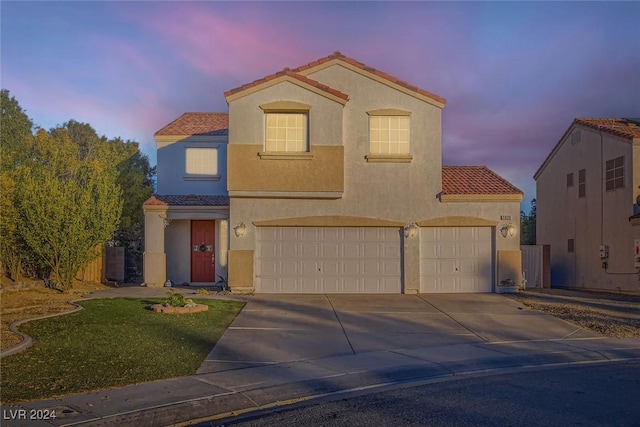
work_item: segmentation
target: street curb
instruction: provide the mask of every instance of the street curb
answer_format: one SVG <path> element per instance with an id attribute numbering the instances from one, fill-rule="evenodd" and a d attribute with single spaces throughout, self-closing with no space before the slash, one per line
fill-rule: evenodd
<path id="1" fill-rule="evenodd" d="M 169 426 L 182 427 L 210 422 L 221 423 L 253 418 L 282 409 L 299 405 L 309 405 L 331 400 L 438 382 L 524 371 L 533 371 L 558 367 L 581 366 L 634 361 L 640 361 L 640 354 L 628 355 L 621 354 L 621 357 L 606 358 L 597 360 L 563 361 L 553 361 L 537 364 L 527 357 L 523 359 L 524 364 L 501 367 L 480 367 L 471 365 L 470 369 L 429 371 L 428 367 L 419 364 L 394 370 L 399 375 L 399 379 L 380 382 L 373 381 L 359 386 L 362 381 L 360 374 L 345 375 L 341 378 L 347 387 L 341 388 L 340 384 L 333 385 L 334 389 L 322 389 L 327 387 L 322 378 L 268 387 L 261 389 L 243 391 L 228 391 L 179 402 L 168 403 L 102 416 L 85 412 L 84 417 L 65 423 L 61 418 L 54 424 L 61 427 L 82 426 L 100 427 L 107 426 Z M 259 403 L 251 393 L 257 391 L 266 394 L 267 389 L 271 400 Z M 301 389 L 308 388 L 310 393 L 296 393 L 295 388 Z M 375 377 L 377 371 L 369 371 L 361 375 Z M 68 406 L 63 397 L 57 401 L 57 405 Z"/>

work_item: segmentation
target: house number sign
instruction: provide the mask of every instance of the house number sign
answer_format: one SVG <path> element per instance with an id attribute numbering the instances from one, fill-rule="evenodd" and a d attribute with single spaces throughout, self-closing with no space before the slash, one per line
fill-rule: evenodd
<path id="1" fill-rule="evenodd" d="M 500 220 L 506 221 L 508 220 L 512 220 L 511 215 L 501 215 L 500 218 Z"/>

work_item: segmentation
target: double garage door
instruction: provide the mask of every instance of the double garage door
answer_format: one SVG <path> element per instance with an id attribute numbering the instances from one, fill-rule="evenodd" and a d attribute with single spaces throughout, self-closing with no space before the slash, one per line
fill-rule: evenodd
<path id="1" fill-rule="evenodd" d="M 258 229 L 258 239 L 256 249 L 256 291 L 266 293 L 401 293 L 400 237 L 398 228 L 374 227 L 263 227 Z"/>
<path id="2" fill-rule="evenodd" d="M 258 227 L 255 259 L 256 291 L 263 293 L 402 293 L 401 229 L 388 227 Z M 488 227 L 430 227 L 420 229 L 420 293 L 451 292 L 492 292 L 492 229 Z"/>

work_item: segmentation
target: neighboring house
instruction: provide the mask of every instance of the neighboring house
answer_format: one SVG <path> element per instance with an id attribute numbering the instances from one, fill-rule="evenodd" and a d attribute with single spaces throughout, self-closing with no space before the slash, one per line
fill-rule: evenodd
<path id="1" fill-rule="evenodd" d="M 576 118 L 551 152 L 534 176 L 537 184 L 537 244 L 550 244 L 551 254 L 551 285 L 557 286 L 616 291 L 640 291 L 640 277 L 634 263 L 634 239 L 640 239 L 639 208 L 635 201 L 640 194 L 640 121 L 627 119 L 600 119 Z"/>
<path id="2" fill-rule="evenodd" d="M 518 285 L 521 278 L 518 223 L 522 192 L 484 166 L 442 166 L 441 113 L 447 100 L 337 53 L 298 68 L 288 69 L 224 93 L 229 107 L 227 137 L 223 115 L 188 113 L 155 134 L 158 145 L 158 194 L 145 203 L 146 229 L 145 280 L 149 286 L 159 286 L 166 280 L 204 284 L 215 281 L 210 269 L 201 276 L 197 259 L 214 260 L 215 274 L 226 275 L 234 292 L 346 293 L 497 292 L 501 282 Z M 199 223 L 215 238 L 200 244 Z"/>

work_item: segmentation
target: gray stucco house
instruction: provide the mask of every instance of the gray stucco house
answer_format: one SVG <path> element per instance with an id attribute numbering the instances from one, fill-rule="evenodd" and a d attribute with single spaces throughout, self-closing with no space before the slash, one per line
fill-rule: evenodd
<path id="1" fill-rule="evenodd" d="M 288 69 L 225 92 L 229 113 L 186 113 L 156 133 L 158 152 L 158 193 L 145 203 L 145 282 L 150 286 L 161 286 L 167 279 L 199 285 L 212 284 L 218 275 L 226 277 L 233 292 L 292 293 L 372 293 L 499 292 L 501 283 L 519 283 L 521 275 L 519 240 L 519 207 L 523 192 L 484 166 L 442 166 L 441 114 L 447 100 L 336 52 L 295 69 Z"/>
<path id="2" fill-rule="evenodd" d="M 640 193 L 640 121 L 627 119 L 576 118 L 535 174 L 537 190 L 537 244 L 550 244 L 551 258 L 551 285 L 595 290 L 640 292 L 640 209 L 638 205 Z"/>

